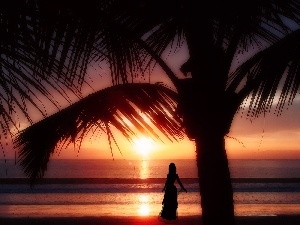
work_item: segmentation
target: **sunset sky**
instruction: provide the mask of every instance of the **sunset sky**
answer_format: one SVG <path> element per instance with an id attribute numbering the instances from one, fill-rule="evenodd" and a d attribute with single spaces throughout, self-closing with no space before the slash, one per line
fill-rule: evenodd
<path id="1" fill-rule="evenodd" d="M 252 122 L 248 119 L 242 117 L 238 114 L 235 118 L 232 124 L 231 131 L 226 138 L 226 145 L 228 157 L 232 159 L 251 159 L 256 158 L 265 159 L 296 158 L 300 159 L 300 119 L 297 113 L 300 109 L 299 101 L 297 101 L 290 109 L 284 112 L 282 116 L 278 117 L 271 114 L 257 119 Z M 131 145 L 125 138 L 116 135 L 122 155 L 114 144 L 113 149 L 114 158 L 125 159 L 157 159 L 180 158 L 188 159 L 196 157 L 194 143 L 186 138 L 178 142 L 171 142 L 164 138 L 164 143 L 150 139 L 139 141 Z M 55 158 L 98 158 L 100 159 L 105 158 L 112 159 L 111 153 L 105 136 L 99 137 L 95 136 L 85 141 L 79 153 L 75 150 L 63 150 L 58 157 L 56 153 L 52 156 Z"/>
<path id="2" fill-rule="evenodd" d="M 226 138 L 226 146 L 228 157 L 234 159 L 242 158 L 247 159 L 259 158 L 263 159 L 294 158 L 300 158 L 300 119 L 299 115 L 300 107 L 300 96 L 298 96 L 290 108 L 284 111 L 281 116 L 277 116 L 272 112 L 268 114 L 264 117 L 262 116 L 252 121 L 245 117 L 245 113 L 237 113 L 232 123 L 230 132 Z M 149 139 L 132 144 L 125 139 L 116 131 L 116 138 L 122 154 L 120 153 L 118 148 L 114 145 L 112 146 L 114 158 L 125 159 L 159 159 L 178 158 L 187 159 L 196 157 L 194 142 L 186 138 L 178 142 L 172 142 L 163 137 L 163 142 Z M 61 151 L 59 157 L 56 153 L 52 156 L 55 158 L 100 158 L 106 158 L 111 159 L 112 155 L 105 135 L 100 136 L 95 135 L 84 142 L 78 155 L 77 149 Z"/>
<path id="3" fill-rule="evenodd" d="M 251 121 L 240 113 L 236 115 L 232 123 L 230 132 L 226 138 L 226 143 L 227 153 L 229 158 L 300 158 L 300 119 L 299 115 L 300 109 L 300 96 L 299 94 L 291 107 L 284 111 L 282 115 L 278 117 L 272 113 L 261 117 Z M 148 159 L 181 158 L 187 159 L 196 157 L 194 143 L 186 138 L 178 142 L 171 142 L 165 138 L 163 142 L 152 140 L 136 141 L 136 144 L 131 144 L 116 132 L 116 138 L 121 151 L 114 145 L 112 147 L 114 158 L 118 159 L 139 159 L 143 158 Z M 71 148 L 52 155 L 53 158 L 75 158 L 82 159 L 91 158 L 102 159 L 104 158 L 111 159 L 112 155 L 105 135 L 95 135 L 84 140 L 78 155 L 78 149 Z M 187 57 L 186 50 L 184 49 L 173 54 L 168 54 L 165 60 L 170 67 L 177 75 L 181 76 L 178 68 L 186 61 Z M 88 79 L 93 79 L 92 85 L 95 90 L 99 90 L 110 83 L 104 80 L 110 80 L 110 75 L 100 70 L 96 75 L 94 68 L 90 68 Z M 152 71 L 151 82 L 162 82 L 169 85 L 167 76 L 159 69 Z M 10 152 L 7 148 L 5 151 L 7 158 L 14 157 L 14 150 Z M 92 90 L 88 89 L 82 89 L 88 94 Z M 97 74 L 101 74 L 101 82 L 96 80 L 99 78 Z M 33 117 L 35 112 L 30 112 Z M 0 154 L 1 159 L 4 154 Z M 107 75 L 107 79 L 103 75 Z M 100 82 L 102 86 L 98 86 Z"/>
<path id="4" fill-rule="evenodd" d="M 271 113 L 251 121 L 240 113 L 236 115 L 232 123 L 231 130 L 226 139 L 226 143 L 227 153 L 229 158 L 300 158 L 300 119 L 299 115 L 300 109 L 300 95 L 298 95 L 292 106 L 285 110 L 282 115 L 278 117 L 271 112 Z M 166 158 L 195 158 L 195 148 L 194 143 L 186 138 L 179 142 L 171 142 L 166 139 L 164 143 L 151 140 L 152 144 L 144 147 L 148 149 L 143 155 L 141 148 L 131 144 L 120 137 L 119 142 L 119 146 L 124 156 L 120 154 L 118 149 L 114 145 L 113 152 L 115 158 L 132 158 L 136 159 L 143 158 L 155 159 Z M 79 154 L 78 158 L 112 158 L 111 153 L 104 136 L 99 139 L 95 138 L 92 142 L 86 142 Z M 178 52 L 166 54 L 165 61 L 169 66 L 178 76 L 184 78 L 178 68 L 187 60 L 188 56 L 185 48 L 181 48 Z M 158 67 L 156 70 L 152 71 L 151 82 L 162 82 L 171 86 L 167 77 Z M 78 153 L 70 150 L 69 154 L 64 152 L 58 157 L 74 157 Z"/>

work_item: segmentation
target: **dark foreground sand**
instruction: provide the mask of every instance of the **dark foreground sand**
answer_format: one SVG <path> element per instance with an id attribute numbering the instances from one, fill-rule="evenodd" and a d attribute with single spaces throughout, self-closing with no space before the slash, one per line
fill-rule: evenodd
<path id="1" fill-rule="evenodd" d="M 0 225 L 107 225 L 148 225 L 162 225 L 167 224 L 190 225 L 200 225 L 201 223 L 200 217 L 183 217 L 179 218 L 176 222 L 170 223 L 165 223 L 161 221 L 156 217 L 115 217 L 104 216 L 100 217 L 59 217 L 37 218 L 12 218 L 14 217 L 6 218 L 0 218 Z M 300 225 L 300 215 L 281 215 L 279 216 L 273 216 L 249 217 L 251 216 L 244 217 L 242 216 L 236 217 L 236 224 L 239 225 Z"/>

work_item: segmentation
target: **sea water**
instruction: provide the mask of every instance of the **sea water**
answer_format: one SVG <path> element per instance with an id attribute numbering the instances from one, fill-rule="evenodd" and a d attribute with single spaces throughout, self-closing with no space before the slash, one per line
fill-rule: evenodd
<path id="1" fill-rule="evenodd" d="M 174 162 L 177 167 L 177 172 L 183 184 L 188 191 L 187 193 L 181 191 L 178 184 L 178 216 L 201 215 L 199 187 L 197 176 L 197 168 L 195 160 L 84 160 L 80 159 L 74 160 L 58 159 L 60 160 L 50 160 L 44 178 L 31 187 L 28 182 L 28 178 L 24 176 L 20 167 L 14 160 L 0 161 L 0 217 L 8 216 L 13 217 L 27 216 L 32 217 L 57 216 L 151 216 L 158 215 L 162 207 L 161 203 L 164 194 L 162 191 L 168 171 L 169 162 Z M 229 162 L 232 179 L 236 215 L 259 215 L 300 214 L 300 160 L 231 160 Z"/>

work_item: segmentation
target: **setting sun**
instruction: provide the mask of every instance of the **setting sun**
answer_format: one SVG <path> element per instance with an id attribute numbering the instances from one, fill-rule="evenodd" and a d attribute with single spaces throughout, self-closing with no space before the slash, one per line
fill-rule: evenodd
<path id="1" fill-rule="evenodd" d="M 154 145 L 152 139 L 145 137 L 139 137 L 141 138 L 136 138 L 134 141 L 134 147 L 135 151 L 142 155 L 143 156 L 148 156 L 150 152 L 154 149 Z"/>

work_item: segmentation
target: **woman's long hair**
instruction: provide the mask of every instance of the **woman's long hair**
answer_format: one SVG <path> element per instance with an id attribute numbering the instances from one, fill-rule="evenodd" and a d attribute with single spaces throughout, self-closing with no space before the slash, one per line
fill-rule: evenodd
<path id="1" fill-rule="evenodd" d="M 170 163 L 169 166 L 169 174 L 176 174 L 176 167 L 174 163 Z"/>

